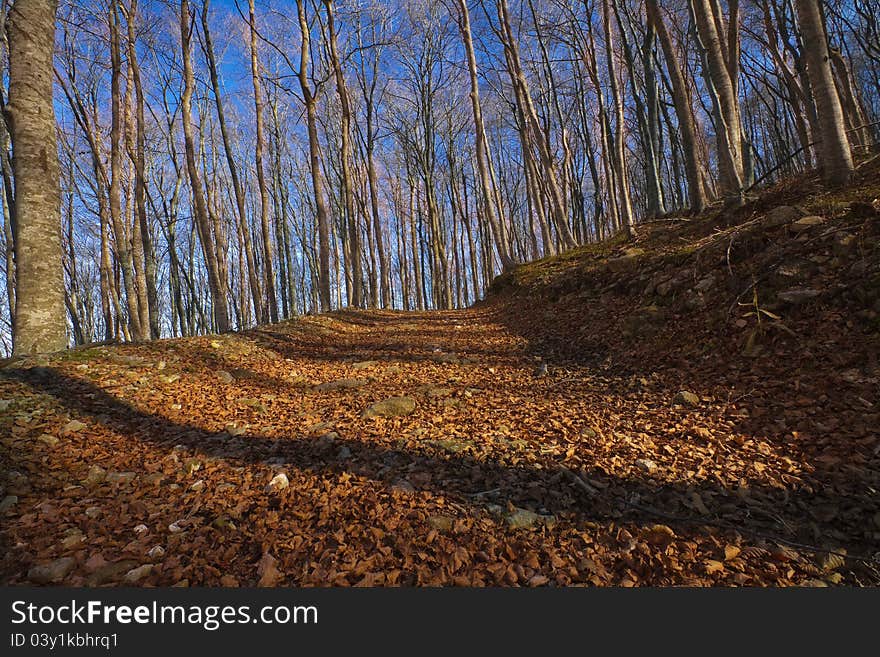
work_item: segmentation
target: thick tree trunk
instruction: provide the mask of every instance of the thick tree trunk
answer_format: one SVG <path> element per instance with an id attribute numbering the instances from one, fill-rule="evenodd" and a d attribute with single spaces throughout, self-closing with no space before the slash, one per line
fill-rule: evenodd
<path id="1" fill-rule="evenodd" d="M 816 106 L 821 141 L 819 151 L 821 155 L 820 166 L 823 178 L 827 184 L 838 185 L 848 182 L 853 172 L 853 163 L 849 143 L 846 135 L 844 114 L 834 80 L 831 67 L 826 35 L 818 0 L 796 0 L 795 5 L 800 29 L 805 45 L 804 54 L 812 93 Z"/>
<path id="2" fill-rule="evenodd" d="M 16 299 L 13 353 L 20 355 L 60 350 L 68 347 L 60 208 L 60 173 L 56 141 L 56 129 L 53 102 L 53 63 L 56 1 L 50 0 L 16 0 L 11 9 L 8 26 L 10 38 L 10 100 L 7 108 L 13 147 L 13 173 L 15 181 L 14 228 L 16 267 Z"/>

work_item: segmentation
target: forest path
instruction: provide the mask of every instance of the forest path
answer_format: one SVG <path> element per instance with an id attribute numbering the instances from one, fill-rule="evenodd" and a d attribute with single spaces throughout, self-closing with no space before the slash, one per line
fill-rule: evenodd
<path id="1" fill-rule="evenodd" d="M 538 320 L 508 315 L 488 306 L 460 311 L 419 313 L 347 311 L 305 318 L 235 334 L 74 351 L 46 361 L 18 363 L 0 371 L 2 463 L 5 474 L 0 572 L 4 583 L 203 585 L 557 584 L 818 584 L 863 581 L 872 574 L 856 562 L 792 544 L 802 540 L 832 550 L 864 551 L 848 528 L 872 517 L 877 501 L 816 478 L 795 447 L 743 429 L 737 405 L 702 388 L 680 392 L 659 374 L 633 374 L 587 364 L 545 367 L 517 326 Z"/>

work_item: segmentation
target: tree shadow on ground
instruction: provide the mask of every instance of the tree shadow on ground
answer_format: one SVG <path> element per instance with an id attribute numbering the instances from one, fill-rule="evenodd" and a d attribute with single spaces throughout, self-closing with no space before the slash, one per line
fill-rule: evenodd
<path id="1" fill-rule="evenodd" d="M 416 489 L 446 496 L 471 507 L 485 508 L 487 501 L 508 502 L 544 513 L 569 515 L 580 521 L 625 521 L 641 524 L 661 522 L 680 532 L 712 524 L 726 531 L 799 541 L 830 549 L 844 548 L 851 554 L 866 554 L 870 545 L 845 533 L 855 518 L 869 524 L 880 508 L 879 499 L 869 509 L 864 500 L 834 499 L 834 492 L 800 487 L 783 490 L 758 485 L 750 486 L 748 496 L 707 479 L 662 484 L 637 477 L 620 478 L 596 470 L 575 475 L 550 461 L 523 466 L 505 462 L 503 458 L 478 458 L 462 453 L 443 453 L 431 444 L 422 449 L 401 449 L 390 441 L 386 444 L 343 436 L 336 439 L 331 450 L 320 440 L 303 438 L 277 439 L 256 434 L 233 436 L 228 433 L 209 431 L 194 424 L 177 423 L 162 416 L 142 411 L 92 383 L 44 366 L 25 369 L 5 369 L 1 377 L 27 386 L 36 393 L 49 395 L 71 415 L 85 416 L 119 434 L 166 450 L 180 444 L 198 453 L 242 465 L 271 463 L 314 472 L 337 473 L 349 472 L 391 486 L 418 470 L 431 476 L 410 482 Z M 811 507 L 831 502 L 842 510 L 838 518 L 823 522 L 810 515 Z M 704 502 L 704 513 L 696 513 L 681 504 L 696 492 Z M 348 457 L 339 458 L 340 447 L 347 447 Z M 774 510 L 769 519 L 760 511 L 769 507 Z M 581 482 L 592 481 L 587 492 Z M 845 517 L 847 524 L 837 524 Z"/>

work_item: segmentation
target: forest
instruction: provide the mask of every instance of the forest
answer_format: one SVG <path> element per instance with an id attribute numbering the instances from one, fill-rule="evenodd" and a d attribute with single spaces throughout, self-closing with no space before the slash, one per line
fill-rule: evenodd
<path id="1" fill-rule="evenodd" d="M 0 584 L 82 587 L 477 586 L 875 586 L 880 581 L 880 2 L 866 0 L 2 0 L 0 34 L 0 244 Z"/>
<path id="2" fill-rule="evenodd" d="M 450 309 L 482 299 L 494 276 L 512 266 L 619 234 L 631 235 L 641 221 L 704 208 L 716 202 L 741 203 L 757 186 L 822 164 L 829 180 L 845 179 L 852 166 L 840 143 L 861 155 L 875 141 L 880 103 L 877 3 L 873 0 L 708 2 L 601 0 L 341 2 L 92 2 L 77 0 L 57 7 L 52 83 L 58 157 L 61 223 L 64 297 L 70 344 L 151 339 L 227 331 L 336 308 Z M 12 352 L 16 291 L 14 186 L 9 125 L 3 130 L 2 343 L 7 356 Z M 17 109 L 7 70 L 1 95 L 7 117 Z M 15 23 L 4 28 L 4 61 L 15 44 Z"/>

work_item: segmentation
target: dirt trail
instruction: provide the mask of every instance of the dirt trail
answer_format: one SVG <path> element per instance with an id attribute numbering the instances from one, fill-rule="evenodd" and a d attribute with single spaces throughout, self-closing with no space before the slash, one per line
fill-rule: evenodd
<path id="1" fill-rule="evenodd" d="M 73 351 L 41 362 L 21 361 L 0 370 L 3 512 L 0 570 L 4 584 L 60 582 L 95 585 L 622 585 L 705 584 L 748 585 L 869 583 L 875 575 L 874 567 L 808 547 L 864 554 L 871 523 L 880 521 L 877 497 L 851 477 L 848 484 L 818 474 L 797 441 L 775 440 L 741 423 L 748 401 L 723 396 L 709 384 L 682 392 L 660 373 L 634 373 L 598 363 L 542 362 L 538 345 L 515 327 L 540 321 L 491 306 L 463 311 L 422 313 L 346 312 L 306 318 L 238 334 Z"/>

